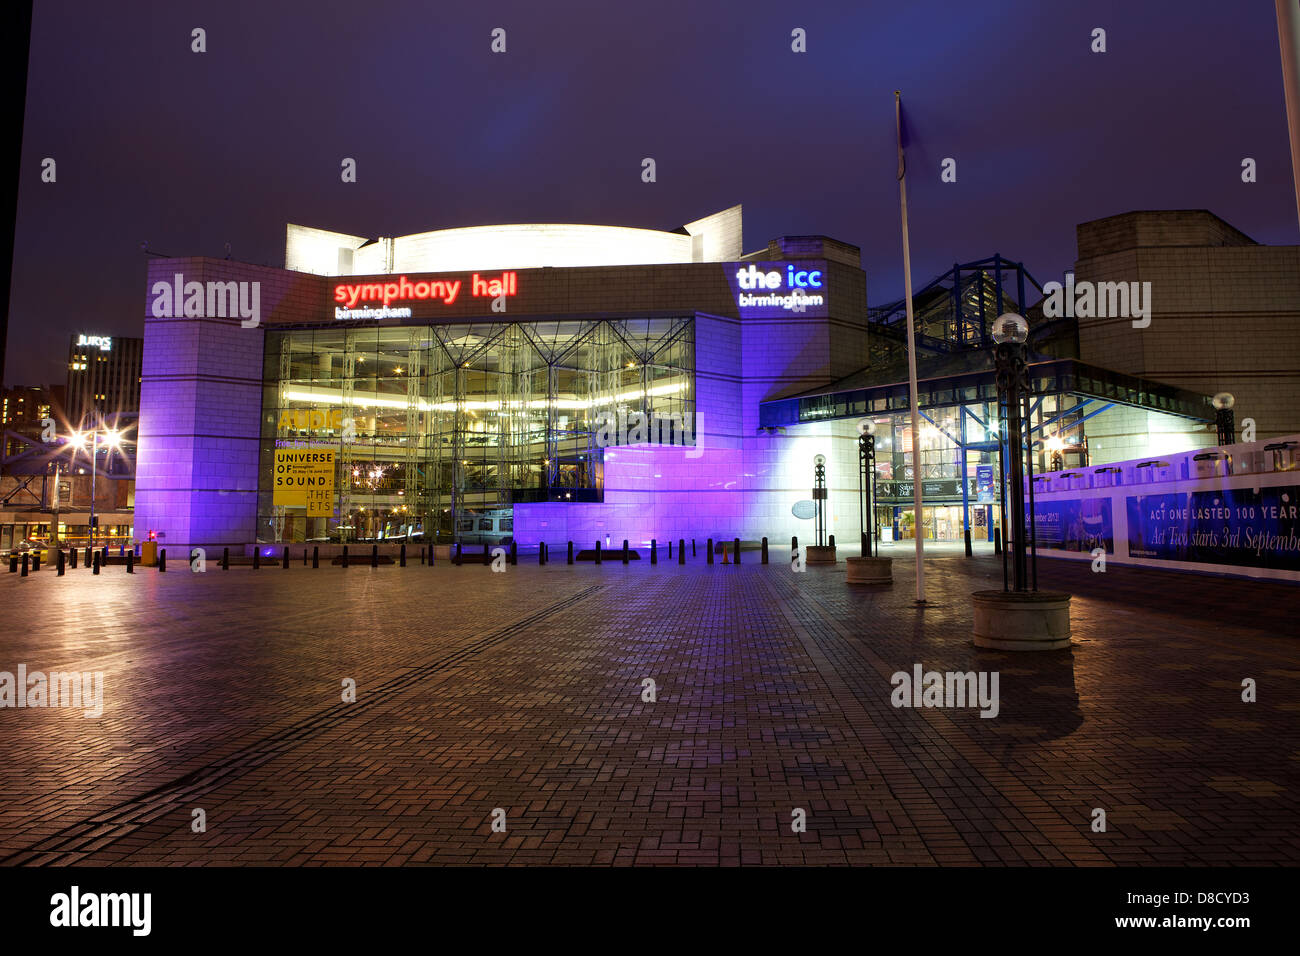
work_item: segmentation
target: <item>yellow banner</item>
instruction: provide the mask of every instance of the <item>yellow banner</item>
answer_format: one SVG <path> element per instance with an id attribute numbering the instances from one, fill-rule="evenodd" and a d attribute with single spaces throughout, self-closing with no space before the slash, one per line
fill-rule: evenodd
<path id="1" fill-rule="evenodd" d="M 273 506 L 306 507 L 308 516 L 329 517 L 333 512 L 335 477 L 335 448 L 281 448 L 274 451 Z"/>

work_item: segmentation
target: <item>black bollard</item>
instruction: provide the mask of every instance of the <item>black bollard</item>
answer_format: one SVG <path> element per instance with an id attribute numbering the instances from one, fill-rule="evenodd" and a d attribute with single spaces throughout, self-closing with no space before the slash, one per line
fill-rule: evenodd
<path id="1" fill-rule="evenodd" d="M 994 539 L 995 549 L 995 554 L 1000 554 L 1002 551 L 1002 540 L 1001 527 L 995 529 Z"/>
<path id="2" fill-rule="evenodd" d="M 599 566 L 602 562 L 601 541 L 598 539 L 596 543 L 595 556 L 595 563 Z"/>
<path id="3" fill-rule="evenodd" d="M 545 542 L 539 542 L 538 561 L 539 566 L 542 566 L 546 564 L 546 547 Z"/>
<path id="4" fill-rule="evenodd" d="M 426 548 L 422 545 L 420 549 L 420 562 L 422 566 L 426 564 Z"/>
<path id="5" fill-rule="evenodd" d="M 101 563 L 100 554 L 97 550 L 93 556 L 93 574 L 98 576 L 101 572 Z"/>
<path id="6" fill-rule="evenodd" d="M 828 545 L 831 549 L 835 549 L 835 537 L 833 533 L 828 536 Z"/>
<path id="7" fill-rule="evenodd" d="M 678 546 L 678 561 L 679 565 L 684 565 L 686 561 L 685 544 L 684 539 L 679 539 Z"/>
<path id="8" fill-rule="evenodd" d="M 713 539 L 708 537 L 707 542 L 707 554 L 706 563 L 711 566 L 714 562 L 714 558 Z"/>
<path id="9" fill-rule="evenodd" d="M 657 539 L 652 538 L 650 553 L 650 560 L 652 565 L 657 565 Z"/>
<path id="10" fill-rule="evenodd" d="M 371 563 L 371 568 L 378 568 L 378 561 L 377 544 L 372 544 Z"/>
<path id="11" fill-rule="evenodd" d="M 696 550 L 696 543 L 695 539 L 692 539 L 691 544 L 691 556 L 695 558 L 697 553 Z"/>
<path id="12" fill-rule="evenodd" d="M 482 564 L 485 566 L 490 566 L 491 560 L 490 545 L 485 541 L 482 558 Z"/>
<path id="13" fill-rule="evenodd" d="M 567 546 L 567 565 L 574 565 L 574 552 L 573 543 L 570 539 Z"/>
<path id="14" fill-rule="evenodd" d="M 509 564 L 512 566 L 517 566 L 517 546 L 516 542 L 512 540 L 509 551 Z"/>
<path id="15" fill-rule="evenodd" d="M 10 573 L 18 573 L 18 564 L 19 558 L 17 552 L 10 552 Z"/>
<path id="16" fill-rule="evenodd" d="M 463 565 L 463 558 L 462 545 L 457 542 L 454 563 L 457 567 Z"/>
<path id="17" fill-rule="evenodd" d="M 768 540 L 765 535 L 761 540 L 761 564 L 765 565 L 769 563 L 768 558 Z"/>
<path id="18" fill-rule="evenodd" d="M 399 567 L 406 567 L 406 544 L 404 543 L 400 546 L 399 559 Z"/>
<path id="19" fill-rule="evenodd" d="M 303 556 L 303 566 L 306 567 L 308 566 L 308 552 L 306 547 L 304 547 Z"/>
<path id="20" fill-rule="evenodd" d="M 319 546 L 313 546 L 312 551 L 312 569 L 319 569 Z"/>
<path id="21" fill-rule="evenodd" d="M 28 576 L 29 572 L 29 558 L 28 553 L 24 552 L 21 557 L 21 569 L 20 576 Z M 97 564 L 96 563 L 95 574 L 99 573 Z"/>
<path id="22" fill-rule="evenodd" d="M 37 573 L 40 569 L 40 551 L 32 551 L 32 571 Z"/>
<path id="23" fill-rule="evenodd" d="M 103 550 L 102 559 L 102 566 L 107 568 L 109 554 L 108 553 L 108 546 L 104 546 Z"/>
<path id="24" fill-rule="evenodd" d="M 158 571 L 161 573 L 166 571 L 166 551 L 164 547 L 163 549 L 159 549 L 158 556 Z"/>
<path id="25" fill-rule="evenodd" d="M 135 558 L 134 550 L 132 550 L 126 553 L 126 568 L 128 575 L 134 572 L 134 556 Z M 60 573 L 62 573 L 62 569 L 60 567 Z"/>
<path id="26" fill-rule="evenodd" d="M 289 549 L 286 545 L 283 549 L 282 562 L 282 568 L 285 570 L 289 569 L 290 565 Z"/>
<path id="27" fill-rule="evenodd" d="M 255 546 L 253 556 L 253 569 L 256 570 L 260 569 L 260 549 Z"/>
<path id="28" fill-rule="evenodd" d="M 670 538 L 667 545 L 667 559 L 671 560 L 673 556 L 673 543 Z"/>
<path id="29" fill-rule="evenodd" d="M 741 563 L 740 544 L 740 540 L 738 537 L 734 539 L 734 558 L 735 564 L 739 565 Z"/>
<path id="30" fill-rule="evenodd" d="M 224 547 L 223 550 L 222 564 L 221 562 L 222 569 L 228 571 L 230 566 L 229 563 L 229 547 Z"/>
<path id="31" fill-rule="evenodd" d="M 622 546 L 622 563 L 626 565 L 629 561 L 628 552 L 628 539 L 623 539 Z"/>
<path id="32" fill-rule="evenodd" d="M 85 563 L 88 568 L 92 567 L 92 548 L 88 545 L 85 550 Z"/>
<path id="33" fill-rule="evenodd" d="M 797 551 L 798 547 L 798 541 L 797 536 L 791 536 L 791 547 L 792 555 Z"/>
<path id="34" fill-rule="evenodd" d="M 74 570 L 78 567 L 78 553 L 76 547 L 69 547 L 69 567 Z"/>
<path id="35" fill-rule="evenodd" d="M 435 545 L 431 543 L 428 547 L 428 563 L 430 567 L 434 566 L 435 560 Z"/>
<path id="36" fill-rule="evenodd" d="M 342 550 L 342 566 L 345 570 L 349 565 L 349 558 L 348 547 L 345 543 Z"/>
<path id="37" fill-rule="evenodd" d="M 969 557 L 973 555 L 972 541 L 970 528 L 966 527 L 964 530 L 964 542 L 965 556 Z"/>
<path id="38" fill-rule="evenodd" d="M 56 564 L 58 576 L 63 576 L 65 573 L 65 557 L 61 548 L 57 552 Z M 132 570 L 128 564 L 128 571 Z"/>

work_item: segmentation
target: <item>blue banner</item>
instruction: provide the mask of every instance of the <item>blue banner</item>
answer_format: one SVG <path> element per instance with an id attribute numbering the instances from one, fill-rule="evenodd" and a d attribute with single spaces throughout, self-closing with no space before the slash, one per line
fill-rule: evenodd
<path id="1" fill-rule="evenodd" d="M 1300 571 L 1300 485 L 1258 489 L 1242 488 L 1131 497 L 1127 499 L 1130 556 L 1136 557 Z"/>
<path id="2" fill-rule="evenodd" d="M 1114 535 L 1111 502 L 1109 498 L 1088 498 L 1080 500 L 1036 501 L 1035 526 L 1037 548 L 1041 550 L 1061 550 L 1090 553 L 1099 547 L 1107 553 L 1114 553 Z"/>
<path id="3" fill-rule="evenodd" d="M 976 465 L 977 503 L 982 504 L 996 503 L 997 499 L 994 484 L 994 470 L 992 465 Z"/>

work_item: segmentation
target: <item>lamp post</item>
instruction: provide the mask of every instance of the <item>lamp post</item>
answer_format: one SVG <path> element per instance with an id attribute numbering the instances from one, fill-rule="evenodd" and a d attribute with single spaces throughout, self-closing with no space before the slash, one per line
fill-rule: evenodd
<path id="1" fill-rule="evenodd" d="M 1212 397 L 1212 404 L 1215 409 L 1215 419 L 1217 431 L 1217 441 L 1219 445 L 1230 445 L 1235 443 L 1235 418 L 1233 409 L 1235 404 L 1235 398 L 1231 393 L 1221 392 Z"/>
<path id="2" fill-rule="evenodd" d="M 827 492 L 825 482 L 825 465 L 826 459 L 824 455 L 819 454 L 814 457 L 814 482 L 813 497 L 815 505 L 815 534 L 816 546 L 821 547 L 825 545 L 825 526 L 824 503 L 827 498 Z"/>
<path id="3" fill-rule="evenodd" d="M 1058 432 L 1045 442 L 1045 446 L 1050 453 L 1050 470 L 1055 472 L 1063 470 L 1063 458 L 1064 442 Z"/>
<path id="4" fill-rule="evenodd" d="M 862 556 L 871 556 L 875 555 L 874 540 L 874 528 L 873 481 L 875 469 L 875 423 L 869 419 L 863 419 L 858 423 L 859 485 L 861 552 Z"/>
<path id="5" fill-rule="evenodd" d="M 1000 434 L 1004 440 L 999 449 L 1000 466 L 1004 477 L 1003 528 L 1010 527 L 1012 535 L 1003 548 L 1004 585 L 1002 591 L 980 591 L 973 593 L 975 645 L 998 650 L 1049 650 L 1070 647 L 1069 594 L 1037 590 L 1035 534 L 1027 529 L 1025 489 L 1029 487 L 1029 522 L 1034 514 L 1032 443 L 1027 432 L 1031 394 L 1026 345 L 1029 323 L 1021 316 L 1009 312 L 997 318 L 992 327 Z"/>
<path id="6" fill-rule="evenodd" d="M 91 547 L 94 548 L 96 523 L 95 511 L 96 501 L 97 455 L 100 443 L 100 430 L 92 429 L 89 433 L 91 444 L 92 484 L 91 491 L 89 517 L 89 536 Z M 119 447 L 121 439 L 120 433 L 113 429 L 106 429 L 103 433 L 105 448 L 112 449 Z M 74 432 L 70 440 L 76 449 L 84 450 L 86 445 L 87 432 Z"/>

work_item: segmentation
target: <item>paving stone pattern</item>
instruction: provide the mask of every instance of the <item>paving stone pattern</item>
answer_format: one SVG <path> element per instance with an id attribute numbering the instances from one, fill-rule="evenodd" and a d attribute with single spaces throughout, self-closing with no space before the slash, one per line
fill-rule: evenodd
<path id="1" fill-rule="evenodd" d="M 515 566 L 499 574 L 481 566 L 218 569 L 68 571 L 0 576 L 5 615 L 0 670 L 104 670 L 107 705 L 98 720 L 67 709 L 0 709 L 0 861 L 7 865 L 793 864 L 870 865 L 1223 865 L 1300 863 L 1300 648 L 1295 631 L 1300 592 L 1295 586 L 1115 567 L 1094 575 L 1086 562 L 1040 561 L 1041 585 L 1074 592 L 1074 646 L 1068 651 L 1015 655 L 973 647 L 969 592 L 1002 583 L 998 558 L 943 556 L 927 561 L 928 608 L 914 608 L 911 562 L 897 557 L 892 588 L 848 587 L 842 565 L 795 574 L 777 551 L 771 564 L 648 564 Z M 889 675 L 917 664 L 938 671 L 998 670 L 1001 714 L 984 720 L 976 709 L 893 708 Z M 1242 678 L 1258 681 L 1258 703 L 1241 702 Z M 1092 810 L 1107 810 L 1107 832 L 1091 832 Z M 357 702 L 341 702 L 341 681 L 356 680 Z M 493 808 L 506 810 L 506 833 L 491 832 Z M 791 832 L 793 809 L 806 810 L 807 832 Z M 193 809 L 206 811 L 206 833 L 191 832 Z M 642 701 L 642 679 L 656 681 L 656 702 Z"/>

